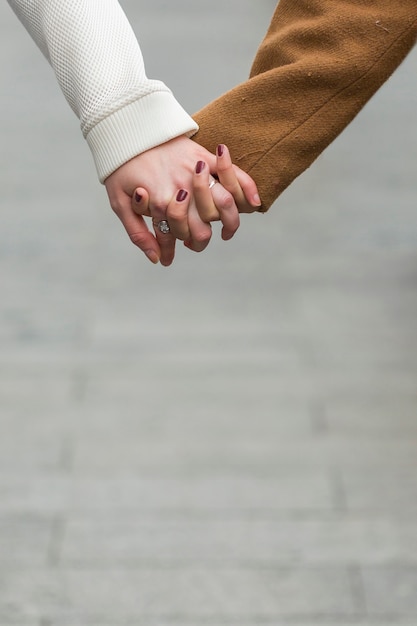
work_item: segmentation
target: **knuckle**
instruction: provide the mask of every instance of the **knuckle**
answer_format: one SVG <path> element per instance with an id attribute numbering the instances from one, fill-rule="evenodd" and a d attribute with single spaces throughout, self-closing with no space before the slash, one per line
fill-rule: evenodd
<path id="1" fill-rule="evenodd" d="M 228 192 L 224 192 L 220 198 L 219 197 L 219 202 L 218 207 L 221 209 L 228 211 L 229 211 L 236 207 L 233 196 Z"/>
<path id="2" fill-rule="evenodd" d="M 193 238 L 194 242 L 200 245 L 207 245 L 209 242 L 211 238 L 212 234 L 211 229 L 198 229 L 193 234 Z"/>
<path id="3" fill-rule="evenodd" d="M 133 233 L 129 233 L 129 237 L 132 243 L 140 248 L 145 245 L 147 239 L 147 235 L 144 233 L 140 232 L 137 232 Z"/>
<path id="4" fill-rule="evenodd" d="M 154 212 L 162 215 L 166 213 L 167 207 L 167 205 L 161 202 L 159 202 L 155 204 L 155 202 L 152 202 L 152 211 L 154 211 Z"/>
<path id="5" fill-rule="evenodd" d="M 115 214 L 120 217 L 123 214 L 124 210 L 124 205 L 116 200 L 112 200 L 110 204 L 111 207 Z"/>
<path id="6" fill-rule="evenodd" d="M 150 205 L 151 213 L 154 217 L 161 220 L 166 218 L 167 210 L 169 205 L 169 201 L 168 201 L 157 199 L 156 201 L 152 201 Z"/>
<path id="7" fill-rule="evenodd" d="M 133 212 L 137 215 L 142 216 L 150 214 L 148 212 L 148 211 L 147 207 L 143 205 L 137 205 L 133 204 L 132 207 Z"/>
<path id="8" fill-rule="evenodd" d="M 155 212 L 164 213 L 166 212 L 168 203 L 160 202 L 152 202 L 152 208 Z"/>

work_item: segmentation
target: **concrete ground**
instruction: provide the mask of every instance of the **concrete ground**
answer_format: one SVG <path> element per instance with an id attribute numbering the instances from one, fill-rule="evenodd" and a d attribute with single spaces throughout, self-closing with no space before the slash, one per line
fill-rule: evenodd
<path id="1" fill-rule="evenodd" d="M 75 119 L 61 96 L 49 68 L 4 2 L 0 6 L 1 87 L 0 214 L 0 626 L 260 626 L 414 626 L 417 622 L 417 113 L 417 56 L 415 52 L 332 147 L 287 191 L 268 215 L 247 216 L 233 242 L 214 241 L 204 254 L 195 255 L 181 248 L 172 268 L 153 267 L 132 247 L 110 209 Z M 167 81 L 191 111 L 246 76 L 251 58 L 273 10 L 273 1 L 217 0 L 207 3 L 130 0 L 122 3 L 142 39 L 149 74 Z"/>

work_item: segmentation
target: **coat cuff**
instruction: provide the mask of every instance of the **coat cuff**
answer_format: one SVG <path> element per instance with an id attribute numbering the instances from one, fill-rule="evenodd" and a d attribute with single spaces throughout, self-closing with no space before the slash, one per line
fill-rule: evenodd
<path id="1" fill-rule="evenodd" d="M 100 182 L 104 182 L 106 178 L 122 165 L 142 152 L 182 135 L 192 136 L 198 129 L 198 125 L 184 110 L 169 91 L 158 91 L 143 97 L 125 106 L 102 120 L 89 131 L 85 138 L 92 152 Z"/>

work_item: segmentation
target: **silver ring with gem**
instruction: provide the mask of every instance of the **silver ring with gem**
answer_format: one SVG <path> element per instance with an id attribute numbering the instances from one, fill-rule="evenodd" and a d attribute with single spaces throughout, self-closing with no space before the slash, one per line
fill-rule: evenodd
<path id="1" fill-rule="evenodd" d="M 167 220 L 162 220 L 158 221 L 154 220 L 152 222 L 155 228 L 159 228 L 158 229 L 161 233 L 166 234 L 170 233 L 170 228 L 169 224 Z"/>

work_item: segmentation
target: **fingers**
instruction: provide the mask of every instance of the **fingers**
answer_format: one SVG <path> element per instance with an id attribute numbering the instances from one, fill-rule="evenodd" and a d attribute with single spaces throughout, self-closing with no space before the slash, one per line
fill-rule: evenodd
<path id="1" fill-rule="evenodd" d="M 246 203 L 245 195 L 237 179 L 228 148 L 223 144 L 219 144 L 216 151 L 217 159 L 217 173 L 219 180 L 224 187 L 226 189 L 231 193 L 235 201 L 238 206 L 242 205 Z"/>
<path id="2" fill-rule="evenodd" d="M 240 222 L 238 209 L 232 195 L 220 184 L 210 184 L 210 180 L 209 169 L 204 162 L 200 161 L 197 164 L 193 180 L 193 191 L 197 210 L 200 217 L 204 222 L 209 222 L 219 220 L 223 223 L 222 238 L 226 240 L 232 238 L 239 226 Z"/>
<path id="3" fill-rule="evenodd" d="M 220 214 L 213 200 L 212 192 L 210 186 L 210 173 L 207 164 L 203 161 L 199 161 L 196 166 L 193 181 L 193 192 L 196 206 L 201 219 L 205 222 L 217 221 L 220 217 Z"/>
<path id="4" fill-rule="evenodd" d="M 175 255 L 175 244 L 177 238 L 187 242 L 187 247 L 194 251 L 199 252 L 205 249 L 211 239 L 211 226 L 202 222 L 196 210 L 191 208 L 189 193 L 185 190 L 180 189 L 167 207 L 166 216 L 162 210 L 152 210 L 152 220 L 157 240 L 161 251 L 160 256 L 161 265 L 167 266 L 171 264 Z M 149 202 L 149 195 L 145 189 L 139 187 L 132 196 L 132 209 L 139 215 L 150 215 Z M 161 232 L 160 227 L 164 230 L 168 226 L 170 232 Z M 189 215 L 191 211 L 191 230 L 189 226 Z M 185 220 L 185 226 L 181 223 Z"/>
<path id="5" fill-rule="evenodd" d="M 137 188 L 134 192 L 131 201 L 131 205 L 133 210 L 136 214 L 149 217 L 151 215 L 150 210 L 150 202 L 149 195 L 146 189 L 142 188 Z"/>
<path id="6" fill-rule="evenodd" d="M 202 221 L 209 222 L 219 219 L 223 222 L 222 239 L 230 239 L 235 233 L 239 226 L 239 213 L 249 213 L 259 210 L 261 206 L 261 202 L 256 185 L 252 178 L 237 166 L 233 165 L 228 148 L 223 144 L 219 144 L 216 153 L 216 171 L 220 184 L 215 186 L 208 190 L 209 182 L 207 167 L 202 161 L 198 161 L 193 181 L 193 189 L 197 208 Z M 212 198 L 210 198 L 208 191 L 211 191 Z"/>
<path id="7" fill-rule="evenodd" d="M 249 213 L 260 210 L 261 202 L 256 185 L 252 178 L 242 170 L 233 164 L 227 146 L 223 144 L 219 144 L 216 151 L 217 159 L 217 174 L 221 183 L 232 195 L 238 207 L 240 213 Z"/>
<path id="8" fill-rule="evenodd" d="M 221 237 L 225 240 L 229 240 L 232 238 L 239 227 L 240 223 L 239 211 L 232 195 L 220 184 L 215 184 L 211 189 L 213 200 L 219 212 L 219 218 L 223 225 Z"/>
<path id="9" fill-rule="evenodd" d="M 209 171 L 204 162 L 200 161 L 197 164 L 198 175 L 196 173 L 197 182 L 193 197 L 184 189 L 179 190 L 168 206 L 166 214 L 172 234 L 177 238 L 184 241 L 190 249 L 197 252 L 201 252 L 207 247 L 212 235 L 211 227 L 208 222 L 218 218 L 219 214 L 214 204 L 210 190 L 208 181 Z M 204 168 L 206 169 L 205 176 L 198 177 Z M 196 205 L 200 205 L 200 210 L 197 210 Z M 205 218 L 200 217 L 202 212 Z"/>
<path id="10" fill-rule="evenodd" d="M 240 213 L 250 213 L 260 210 L 262 204 L 259 195 L 256 184 L 248 174 L 232 163 L 228 148 L 223 144 L 219 144 L 216 151 L 217 160 L 216 169 L 219 180 L 225 189 L 227 189 L 232 195 Z"/>
<path id="11" fill-rule="evenodd" d="M 211 225 L 202 221 L 197 209 L 195 203 L 192 203 L 189 208 L 188 215 L 188 221 L 191 235 L 189 240 L 185 240 L 185 245 L 193 251 L 200 252 L 206 248 L 210 241 L 212 234 Z"/>
<path id="12" fill-rule="evenodd" d="M 163 266 L 167 266 L 171 265 L 174 259 L 175 255 L 176 238 L 169 232 L 165 232 L 161 230 L 159 225 L 164 222 L 167 223 L 166 220 L 160 220 L 153 218 L 153 222 L 155 233 L 156 238 L 159 244 L 161 251 L 160 262 Z"/>
<path id="13" fill-rule="evenodd" d="M 185 241 L 190 239 L 191 235 L 188 221 L 189 193 L 185 189 L 180 189 L 167 207 L 167 219 L 170 225 L 171 231 L 176 238 Z"/>
<path id="14" fill-rule="evenodd" d="M 121 221 L 133 244 L 139 247 L 145 254 L 151 262 L 155 264 L 159 262 L 161 258 L 161 249 L 155 237 L 150 233 L 143 217 L 132 211 L 131 202 L 130 197 L 126 195 L 124 198 L 112 203 L 111 205 L 114 211 Z"/>
<path id="15" fill-rule="evenodd" d="M 262 202 L 259 195 L 256 184 L 251 177 L 237 166 L 233 164 L 233 168 L 238 182 L 245 196 L 245 203 L 239 206 L 239 213 L 251 213 L 255 211 L 262 211 Z"/>
<path id="16" fill-rule="evenodd" d="M 179 239 L 183 239 L 187 247 L 196 252 L 201 252 L 206 248 L 211 238 L 212 233 L 210 225 L 202 221 L 200 216 L 196 208 L 195 203 L 189 193 L 185 190 L 181 189 L 168 205 L 167 212 L 167 216 L 172 232 L 177 234 Z M 186 222 L 185 228 L 182 224 Z M 182 230 L 178 228 L 181 224 Z"/>
<path id="17" fill-rule="evenodd" d="M 151 216 L 156 239 L 159 245 L 160 251 L 160 261 L 163 266 L 168 266 L 172 264 L 175 256 L 176 237 L 170 231 L 169 224 L 166 219 L 165 211 L 161 209 L 150 209 L 149 193 L 143 188 L 137 188 L 133 194 L 131 201 L 131 205 L 134 212 L 141 216 Z"/>

